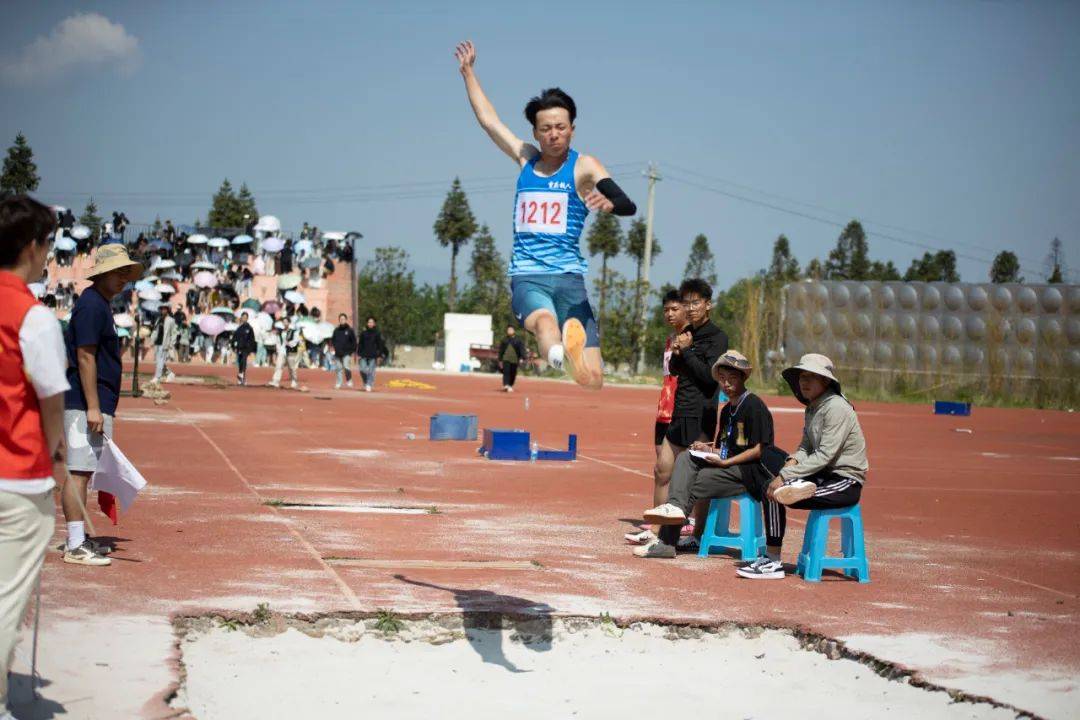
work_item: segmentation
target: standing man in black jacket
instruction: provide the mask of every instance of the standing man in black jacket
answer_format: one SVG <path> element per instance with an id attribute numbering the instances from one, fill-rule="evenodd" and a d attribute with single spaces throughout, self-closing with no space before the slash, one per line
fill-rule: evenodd
<path id="1" fill-rule="evenodd" d="M 238 365 L 238 384 L 242 386 L 246 385 L 246 371 L 248 355 L 256 350 L 256 343 L 254 331 L 248 320 L 248 312 L 242 312 L 238 326 L 233 333 L 232 342 Z"/>
<path id="2" fill-rule="evenodd" d="M 365 392 L 372 392 L 375 382 L 375 375 L 377 364 L 388 357 L 387 347 L 380 333 L 376 327 L 376 319 L 372 315 L 366 319 L 366 328 L 360 335 L 358 340 L 359 368 L 365 387 Z"/>
<path id="3" fill-rule="evenodd" d="M 520 338 L 516 336 L 516 329 L 511 325 L 506 328 L 506 335 L 499 345 L 497 355 L 499 366 L 503 376 L 503 392 L 513 392 L 513 386 L 515 382 L 519 364 L 527 359 L 527 352 L 524 344 Z"/>
<path id="4" fill-rule="evenodd" d="M 349 388 L 353 387 L 351 366 L 353 354 L 357 351 L 357 337 L 349 321 L 347 314 L 341 313 L 338 317 L 339 323 L 332 335 L 331 342 L 335 355 L 335 362 L 336 380 L 335 389 L 340 389 L 344 380 Z"/>
<path id="5" fill-rule="evenodd" d="M 678 377 L 671 423 L 661 446 L 661 455 L 669 454 L 674 459 L 694 442 L 703 439 L 707 441 L 713 438 L 716 425 L 716 408 L 708 409 L 709 401 L 717 393 L 718 385 L 712 374 L 712 367 L 720 356 L 728 350 L 728 339 L 725 333 L 710 320 L 712 288 L 705 280 L 695 278 L 686 280 L 680 285 L 679 294 L 687 313 L 688 327 L 672 340 L 672 355 L 669 365 L 670 373 Z M 654 472 L 654 501 L 657 506 L 666 503 L 673 462 L 667 463 L 657 462 Z"/>

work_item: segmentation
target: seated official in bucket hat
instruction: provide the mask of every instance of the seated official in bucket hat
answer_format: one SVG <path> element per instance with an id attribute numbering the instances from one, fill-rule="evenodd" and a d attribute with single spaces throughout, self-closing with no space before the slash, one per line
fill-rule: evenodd
<path id="1" fill-rule="evenodd" d="M 108 243 L 100 246 L 95 251 L 94 264 L 87 276 L 93 283 L 79 297 L 72 311 L 65 334 L 68 365 L 67 377 L 70 387 L 65 397 L 64 424 L 68 450 L 67 466 L 72 478 L 66 485 L 61 500 L 67 528 L 64 562 L 98 566 L 111 564 L 106 554 L 111 549 L 86 537 L 82 509 L 86 503 L 88 481 L 96 469 L 105 437 L 112 438 L 114 418 L 118 404 L 122 369 L 119 340 L 109 302 L 130 282 L 140 278 L 144 266 L 131 258 L 124 244 Z"/>
<path id="2" fill-rule="evenodd" d="M 768 485 L 765 495 L 776 502 L 767 507 L 766 523 L 770 525 L 768 511 L 774 511 L 773 521 L 779 521 L 779 527 L 767 529 L 770 556 L 737 570 L 740 576 L 758 579 L 777 579 L 785 576 L 778 558 L 787 518 L 783 506 L 806 510 L 843 508 L 855 505 L 859 502 L 868 467 L 865 439 L 853 406 L 843 395 L 832 361 L 822 354 L 805 354 L 797 364 L 784 370 L 782 374 L 797 399 L 806 406 L 802 440 L 796 452 L 789 456 L 780 472 Z"/>

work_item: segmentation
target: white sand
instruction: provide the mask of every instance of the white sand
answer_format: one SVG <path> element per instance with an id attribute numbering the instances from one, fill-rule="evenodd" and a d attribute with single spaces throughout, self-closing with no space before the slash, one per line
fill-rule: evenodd
<path id="1" fill-rule="evenodd" d="M 329 635 L 314 638 L 292 628 L 270 637 L 253 637 L 246 632 L 218 628 L 189 633 L 181 646 L 188 677 L 175 707 L 186 707 L 200 720 L 256 718 L 445 718 L 541 720 L 556 718 L 603 719 L 687 712 L 696 717 L 749 718 L 801 717 L 958 719 L 963 718 L 1014 718 L 1014 713 L 985 704 L 953 703 L 946 693 L 928 691 L 877 676 L 870 668 L 851 660 L 830 660 L 820 653 L 801 649 L 792 634 L 771 630 L 751 638 L 740 631 L 672 641 L 663 627 L 645 625 L 622 631 L 592 625 L 575 630 L 556 619 L 553 641 L 522 642 L 514 631 L 468 630 L 468 639 L 453 639 L 455 631 L 425 623 L 408 626 L 402 639 L 386 640 L 372 628 L 342 621 Z"/>

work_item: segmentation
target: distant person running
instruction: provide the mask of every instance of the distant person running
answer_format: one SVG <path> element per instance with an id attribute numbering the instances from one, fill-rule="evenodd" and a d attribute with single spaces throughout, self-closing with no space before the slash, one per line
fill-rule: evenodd
<path id="1" fill-rule="evenodd" d="M 514 207 L 514 239 L 509 270 L 512 288 L 512 309 L 519 323 L 536 336 L 541 354 L 552 367 L 561 369 L 568 360 L 570 375 L 581 385 L 597 389 L 603 385 L 603 367 L 597 323 L 589 302 L 584 277 L 588 265 L 580 250 L 579 239 L 590 209 L 625 216 L 636 214 L 636 206 L 615 183 L 599 160 L 570 149 L 577 109 L 571 97 L 558 88 L 545 89 L 524 108 L 539 148 L 520 139 L 502 122 L 483 91 L 473 69 L 477 53 L 471 41 L 460 43 L 455 50 L 470 102 L 479 123 L 501 150 L 510 156 L 520 168 Z"/>

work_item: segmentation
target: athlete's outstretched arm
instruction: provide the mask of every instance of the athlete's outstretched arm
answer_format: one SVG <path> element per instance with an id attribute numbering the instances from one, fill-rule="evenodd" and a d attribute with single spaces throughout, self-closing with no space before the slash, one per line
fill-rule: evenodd
<path id="1" fill-rule="evenodd" d="M 460 71 L 464 79 L 470 103 L 479 123 L 499 148 L 514 160 L 520 167 L 540 152 L 535 147 L 517 137 L 499 118 L 494 107 L 484 93 L 474 71 L 476 51 L 470 40 L 459 44 L 455 50 L 455 56 L 459 62 Z"/>
<path id="2" fill-rule="evenodd" d="M 636 206 L 614 181 L 604 166 L 593 156 L 581 155 L 576 169 L 576 182 L 581 189 L 589 188 L 582 197 L 587 207 L 592 211 L 606 212 L 622 216 L 633 216 L 636 212 Z"/>

